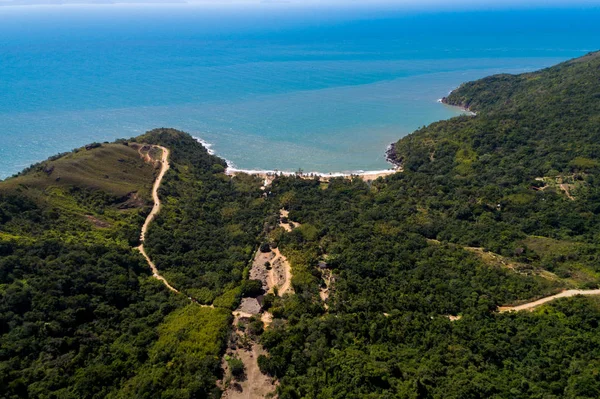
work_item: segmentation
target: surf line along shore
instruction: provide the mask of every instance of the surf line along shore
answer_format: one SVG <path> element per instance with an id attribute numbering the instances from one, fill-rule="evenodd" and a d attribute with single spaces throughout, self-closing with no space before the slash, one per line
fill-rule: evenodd
<path id="1" fill-rule="evenodd" d="M 380 177 L 385 177 L 402 171 L 401 168 L 390 169 L 377 171 L 371 171 L 352 173 L 324 173 L 314 172 L 310 173 L 302 172 L 266 171 L 245 170 L 228 167 L 225 173 L 230 176 L 234 176 L 242 173 L 257 176 L 265 180 L 265 185 L 269 184 L 278 176 L 296 176 L 305 179 L 311 179 L 318 178 L 321 182 L 326 182 L 333 178 L 337 178 L 341 177 L 350 179 L 354 177 L 357 177 L 365 181 L 373 181 Z"/>
<path id="2" fill-rule="evenodd" d="M 365 181 L 373 181 L 380 177 L 385 177 L 401 171 L 402 173 L 403 169 L 399 164 L 395 163 L 389 155 L 389 147 L 386 153 L 386 159 L 394 167 L 389 169 L 370 171 L 359 171 L 346 173 L 342 172 L 333 172 L 329 173 L 317 172 L 305 172 L 300 170 L 297 172 L 273 170 L 256 170 L 240 169 L 236 168 L 232 162 L 226 159 L 227 167 L 225 173 L 230 176 L 234 176 L 242 173 L 257 176 L 265 180 L 265 186 L 269 184 L 278 176 L 297 176 L 306 179 L 311 179 L 318 177 L 321 181 L 326 182 L 330 179 L 339 177 L 348 178 L 358 177 Z M 212 148 L 212 144 L 197 136 L 192 137 L 202 145 L 210 155 L 218 155 Z"/>

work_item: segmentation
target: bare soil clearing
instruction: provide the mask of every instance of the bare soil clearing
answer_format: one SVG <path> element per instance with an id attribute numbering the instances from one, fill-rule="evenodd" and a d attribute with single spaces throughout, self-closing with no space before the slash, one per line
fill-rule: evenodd
<path id="1" fill-rule="evenodd" d="M 291 286 L 292 273 L 291 272 L 291 266 L 286 257 L 282 255 L 279 249 L 275 247 L 272 251 L 275 255 L 271 263 L 271 270 L 269 270 L 269 277 L 270 287 L 269 291 L 274 291 L 275 287 L 277 287 L 279 296 L 282 296 L 287 293 L 293 293 L 293 290 Z"/>
<path id="2" fill-rule="evenodd" d="M 222 398 L 229 399 L 254 399 L 275 397 L 275 382 L 272 378 L 261 373 L 257 363 L 258 355 L 267 354 L 263 347 L 248 334 L 246 329 L 241 330 L 237 325 L 247 323 L 251 317 L 259 317 L 263 324 L 264 328 L 268 328 L 274 319 L 271 313 L 262 310 L 259 301 L 255 298 L 243 298 L 239 307 L 234 312 L 233 331 L 226 355 L 240 359 L 244 365 L 246 375 L 236 380 L 232 375 L 225 359 L 222 364 L 226 378 L 223 384 L 225 391 Z M 260 249 L 256 252 L 250 273 L 250 279 L 261 280 L 263 291 L 273 293 L 276 287 L 279 296 L 293 292 L 291 285 L 291 267 L 287 259 L 281 253 L 277 247 L 268 252 L 261 252 Z"/>
<path id="3" fill-rule="evenodd" d="M 250 279 L 259 280 L 262 282 L 262 287 L 265 292 L 268 292 L 270 288 L 269 279 L 269 271 L 267 265 L 266 267 L 267 261 L 270 265 L 275 255 L 274 251 L 264 253 L 259 250 L 256 254 L 253 263 L 252 267 L 250 271 Z"/>
<path id="4" fill-rule="evenodd" d="M 333 279 L 333 276 L 330 270 L 322 270 L 322 277 L 325 284 L 325 287 L 321 287 L 320 290 L 319 295 L 321 299 L 324 303 L 324 307 L 327 311 L 329 308 L 329 304 L 328 306 L 327 301 L 329 298 L 330 292 Z"/>
<path id="5" fill-rule="evenodd" d="M 278 248 L 274 248 L 269 253 L 262 253 L 260 250 L 256 253 L 250 273 L 250 279 L 261 280 L 264 291 L 272 293 L 277 287 L 279 297 L 284 294 L 293 292 L 291 285 L 291 277 L 292 279 L 291 267 L 286 257 L 282 255 Z"/>
<path id="6" fill-rule="evenodd" d="M 559 189 L 561 191 L 572 201 L 574 201 L 577 199 L 572 195 L 571 191 L 585 184 L 581 180 L 581 176 L 573 175 L 563 175 L 552 177 L 539 177 L 534 179 L 541 182 L 545 184 L 543 187 L 534 187 L 535 190 L 539 191 L 543 191 L 549 188 Z"/>
<path id="7" fill-rule="evenodd" d="M 245 369 L 245 375 L 239 380 L 230 379 L 227 389 L 222 394 L 222 399 L 253 399 L 264 398 L 274 395 L 275 388 L 275 384 L 272 378 L 261 373 L 257 363 L 257 358 L 261 355 L 266 355 L 267 353 L 261 345 L 257 343 L 251 343 L 249 349 L 239 347 L 234 350 L 228 351 L 228 355 L 237 357 L 243 362 Z M 231 375 L 226 365 L 226 375 Z"/>
<path id="8" fill-rule="evenodd" d="M 234 312 L 233 329 L 225 356 L 236 358 L 242 361 L 245 371 L 242 377 L 233 377 L 225 357 L 222 362 L 225 378 L 221 385 L 225 388 L 222 398 L 231 399 L 261 399 L 269 397 L 274 397 L 275 383 L 272 378 L 261 373 L 257 360 L 259 356 L 268 354 L 263 347 L 249 334 L 247 328 L 237 328 L 241 324 L 247 324 L 249 319 L 260 314 L 262 308 L 256 298 L 243 298 L 241 304 Z M 268 326 L 272 320 L 272 315 L 265 311 L 260 317 L 263 325 Z"/>
<path id="9" fill-rule="evenodd" d="M 283 228 L 288 232 L 292 232 L 292 228 L 296 228 L 300 226 L 300 223 L 294 222 L 289 220 L 289 211 L 285 210 L 286 209 L 281 209 L 280 212 L 280 219 L 279 226 Z M 283 223 L 282 221 L 284 218 L 288 221 L 287 223 Z"/>
<path id="10" fill-rule="evenodd" d="M 568 198 L 573 201 L 576 199 L 571 195 L 570 190 L 574 186 L 567 184 L 563 184 L 565 183 L 559 185 L 559 186 L 565 193 Z"/>

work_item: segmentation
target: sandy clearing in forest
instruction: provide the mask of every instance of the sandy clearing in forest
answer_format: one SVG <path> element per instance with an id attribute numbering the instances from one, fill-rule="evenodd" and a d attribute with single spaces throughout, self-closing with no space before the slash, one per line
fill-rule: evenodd
<path id="1" fill-rule="evenodd" d="M 289 220 L 289 211 L 285 210 L 286 209 L 281 209 L 280 212 L 280 219 L 279 226 L 283 228 L 288 232 L 292 232 L 292 225 L 294 229 L 300 226 L 300 223 Z M 288 223 L 283 223 L 281 220 L 285 217 L 288 221 Z"/>
<path id="2" fill-rule="evenodd" d="M 537 307 L 541 305 L 551 301 L 555 299 L 562 298 L 571 297 L 579 295 L 600 295 L 600 289 L 594 289 L 590 290 L 566 290 L 560 293 L 537 300 L 520 305 L 512 307 L 499 307 L 499 312 L 505 312 L 527 310 L 532 310 Z"/>
<path id="3" fill-rule="evenodd" d="M 573 185 L 565 184 L 564 183 L 559 185 L 560 189 L 564 191 L 567 197 L 572 201 L 573 201 L 576 199 L 571 195 L 570 191 L 570 187 Z"/>
<path id="4" fill-rule="evenodd" d="M 252 343 L 250 350 L 239 348 L 229 354 L 235 355 L 242 361 L 245 367 L 245 375 L 242 381 L 232 379 L 229 385 L 222 395 L 221 399 L 253 399 L 264 398 L 268 395 L 274 393 L 275 389 L 275 384 L 272 378 L 261 373 L 257 363 L 257 358 L 261 355 L 267 355 L 266 351 L 260 344 Z"/>
<path id="5" fill-rule="evenodd" d="M 245 376 L 239 380 L 232 378 L 226 360 L 223 360 L 223 367 L 226 377 L 225 381 L 229 381 L 221 398 L 226 399 L 254 399 L 263 398 L 274 395 L 276 384 L 273 378 L 261 373 L 257 362 L 258 356 L 267 354 L 266 350 L 258 343 L 253 341 L 253 337 L 248 337 L 245 328 L 242 332 L 238 327 L 238 323 L 254 316 L 259 316 L 266 329 L 272 322 L 274 317 L 269 312 L 263 311 L 255 298 L 243 298 L 238 308 L 232 314 L 234 314 L 232 339 L 236 342 L 233 348 L 228 349 L 227 355 L 237 357 L 243 362 L 245 370 Z M 260 249 L 256 252 L 250 273 L 250 279 L 261 280 L 264 291 L 272 293 L 277 287 L 279 296 L 293 292 L 291 285 L 292 276 L 290 263 L 281 253 L 278 248 L 273 248 L 270 252 L 262 253 Z M 250 348 L 241 346 L 239 342 L 243 339 L 250 342 Z M 270 269 L 265 265 L 269 261 Z"/>
<path id="6" fill-rule="evenodd" d="M 278 294 L 280 296 L 286 293 L 292 293 L 291 281 L 292 277 L 291 266 L 286 257 L 282 255 L 278 248 L 273 248 L 270 252 L 264 253 L 258 250 L 255 256 L 250 273 L 250 279 L 261 280 L 263 289 L 267 292 L 272 293 L 277 286 Z M 266 265 L 267 261 L 270 264 L 268 269 Z"/>
<path id="7" fill-rule="evenodd" d="M 268 292 L 270 288 L 269 275 L 266 264 L 268 261 L 270 265 L 271 263 L 275 255 L 272 251 L 264 253 L 258 250 L 255 255 L 252 266 L 250 272 L 249 278 L 253 280 L 260 280 L 262 283 L 262 287 L 265 292 Z"/>
<path id="8" fill-rule="evenodd" d="M 319 293 L 320 298 L 324 302 L 323 306 L 327 311 L 329 309 L 329 305 L 326 303 L 329 298 L 330 294 L 332 279 L 332 272 L 329 270 L 322 270 L 322 277 L 325 284 L 325 287 L 321 287 Z"/>
<path id="9" fill-rule="evenodd" d="M 291 265 L 285 256 L 283 256 L 278 248 L 275 248 L 271 250 L 275 255 L 271 263 L 271 270 L 269 270 L 269 279 L 270 287 L 269 291 L 273 291 L 276 286 L 280 297 L 287 293 L 293 293 L 293 290 L 291 286 L 292 273 L 291 272 Z"/>
<path id="10" fill-rule="evenodd" d="M 262 311 L 256 299 L 252 298 L 243 298 L 238 308 L 234 311 L 233 330 L 232 338 L 234 343 L 226 353 L 230 356 L 235 356 L 243 362 L 245 370 L 245 376 L 239 380 L 234 379 L 230 372 L 226 360 L 223 360 L 223 367 L 226 377 L 223 384 L 226 388 L 222 397 L 226 399 L 249 399 L 270 397 L 274 394 L 276 383 L 272 378 L 261 373 L 257 361 L 259 355 L 268 353 L 262 346 L 247 335 L 247 329 L 238 329 L 238 323 L 255 316 L 259 316 L 265 329 L 269 327 L 273 321 L 273 315 L 266 311 Z M 262 281 L 262 287 L 265 292 L 274 293 L 276 288 L 278 297 L 294 292 L 291 284 L 292 276 L 291 265 L 285 256 L 280 252 L 279 248 L 271 248 L 270 252 L 261 252 L 259 248 L 255 255 L 249 275 L 250 279 Z M 296 221 L 284 224 L 280 222 L 280 226 L 288 232 L 301 225 Z M 280 218 L 289 216 L 289 212 L 282 209 L 280 213 Z M 265 186 L 271 183 L 266 178 Z M 243 347 L 240 342 L 245 342 Z"/>

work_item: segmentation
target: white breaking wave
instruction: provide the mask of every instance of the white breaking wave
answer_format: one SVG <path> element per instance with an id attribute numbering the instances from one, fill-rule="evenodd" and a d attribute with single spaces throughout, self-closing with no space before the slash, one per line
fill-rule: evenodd
<path id="1" fill-rule="evenodd" d="M 244 173 L 252 175 L 275 175 L 292 176 L 298 173 L 294 171 L 270 170 L 262 170 L 240 169 L 231 161 L 225 158 L 223 158 L 227 164 L 226 174 Z M 390 173 L 396 169 L 391 168 L 389 169 L 368 171 L 360 170 L 348 172 L 331 172 L 327 173 L 321 172 L 310 172 L 302 171 L 303 176 L 336 177 L 347 177 L 359 175 L 372 175 L 386 173 Z M 201 138 L 196 136 L 191 136 L 197 141 L 205 147 L 210 155 L 216 155 L 215 151 L 212 148 L 213 144 L 209 143 Z"/>
<path id="2" fill-rule="evenodd" d="M 201 138 L 194 136 L 192 136 L 192 137 L 206 148 L 208 153 L 211 155 L 215 155 L 215 151 L 212 148 L 213 144 L 207 142 Z"/>

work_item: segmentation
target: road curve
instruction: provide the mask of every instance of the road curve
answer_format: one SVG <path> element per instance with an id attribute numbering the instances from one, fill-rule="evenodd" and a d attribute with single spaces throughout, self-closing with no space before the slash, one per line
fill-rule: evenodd
<path id="1" fill-rule="evenodd" d="M 527 310 L 532 310 L 537 307 L 541 305 L 551 301 L 555 299 L 575 296 L 580 295 L 600 295 L 600 289 L 595 289 L 591 290 L 566 290 L 562 292 L 555 295 L 549 296 L 535 301 L 512 307 L 499 307 L 499 312 L 505 312 Z"/>
<path id="2" fill-rule="evenodd" d="M 170 167 L 168 160 L 169 155 L 169 151 L 167 148 L 160 146 L 152 146 L 155 148 L 159 148 L 162 150 L 161 165 L 161 169 L 158 176 L 155 181 L 152 190 L 152 195 L 154 203 L 153 207 L 150 213 L 147 217 L 142 227 L 140 237 L 141 245 L 136 248 L 145 258 L 153 273 L 153 277 L 159 280 L 169 289 L 174 292 L 179 293 L 179 291 L 169 284 L 169 283 L 165 278 L 161 276 L 156 267 L 145 251 L 144 244 L 146 233 L 150 223 L 151 223 L 160 210 L 161 205 L 158 190 L 166 173 Z"/>

